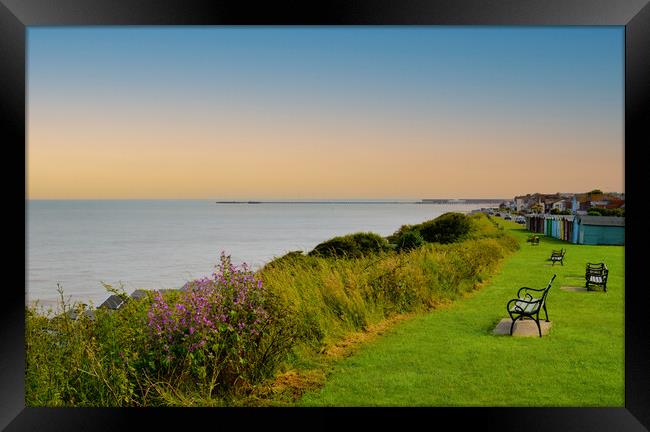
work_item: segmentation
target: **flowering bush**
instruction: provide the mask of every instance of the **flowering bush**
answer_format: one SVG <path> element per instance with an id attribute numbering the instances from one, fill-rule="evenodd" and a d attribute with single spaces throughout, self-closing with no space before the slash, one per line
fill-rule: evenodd
<path id="1" fill-rule="evenodd" d="M 167 299 L 159 292 L 155 295 L 147 315 L 151 357 L 150 367 L 167 371 L 175 370 L 179 362 L 187 362 L 195 378 L 207 380 L 211 389 L 215 387 L 228 388 L 239 378 L 254 381 L 272 372 L 275 363 L 290 350 L 295 337 L 289 318 L 272 294 L 246 265 L 236 266 L 232 264 L 230 257 L 222 253 L 220 263 L 211 278 L 203 278 L 189 282 L 184 286 L 180 295 Z"/>

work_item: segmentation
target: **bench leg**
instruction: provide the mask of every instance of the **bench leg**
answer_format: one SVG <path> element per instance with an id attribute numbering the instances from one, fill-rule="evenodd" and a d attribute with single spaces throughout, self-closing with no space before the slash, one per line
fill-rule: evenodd
<path id="1" fill-rule="evenodd" d="M 543 308 L 546 316 L 546 322 L 549 322 L 547 309 L 545 303 Z"/>
<path id="2" fill-rule="evenodd" d="M 534 319 L 536 323 L 538 328 L 539 335 L 540 339 L 542 337 L 541 328 L 539 321 L 539 312 L 538 315 L 536 319 Z"/>
<path id="3" fill-rule="evenodd" d="M 516 317 L 518 318 L 512 319 L 512 315 L 511 317 L 512 321 L 510 330 L 510 334 L 512 337 L 514 325 L 516 320 L 521 318 L 521 316 Z"/>

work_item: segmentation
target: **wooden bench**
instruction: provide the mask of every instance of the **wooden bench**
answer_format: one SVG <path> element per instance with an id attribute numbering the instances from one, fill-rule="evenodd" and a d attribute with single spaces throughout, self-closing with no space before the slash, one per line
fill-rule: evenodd
<path id="1" fill-rule="evenodd" d="M 546 288 L 540 289 L 525 287 L 520 288 L 517 293 L 517 298 L 513 299 L 508 302 L 506 307 L 509 315 L 512 321 L 510 331 L 511 336 L 516 320 L 522 320 L 527 318 L 532 319 L 536 322 L 540 337 L 542 337 L 541 328 L 539 321 L 540 310 L 544 310 L 547 323 L 548 321 L 548 314 L 546 304 L 546 298 L 553 282 L 556 277 L 555 273 L 550 280 Z M 530 292 L 540 293 L 535 296 L 531 295 Z"/>
<path id="2" fill-rule="evenodd" d="M 552 250 L 551 256 L 550 259 L 552 261 L 553 265 L 557 262 L 560 262 L 563 266 L 563 261 L 566 251 L 565 249 L 562 249 L 558 250 Z"/>
<path id="3" fill-rule="evenodd" d="M 608 269 L 605 263 L 587 263 L 586 268 L 585 276 L 586 282 L 586 287 L 589 291 L 591 286 L 602 286 L 605 292 L 607 292 L 607 287 L 606 287 L 608 275 Z"/>

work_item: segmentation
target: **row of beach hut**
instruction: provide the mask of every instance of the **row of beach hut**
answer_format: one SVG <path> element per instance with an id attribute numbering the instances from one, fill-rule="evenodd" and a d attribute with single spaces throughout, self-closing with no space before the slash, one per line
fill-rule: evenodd
<path id="1" fill-rule="evenodd" d="M 625 245 L 625 217 L 605 216 L 569 215 L 526 215 L 526 228 L 530 231 L 543 234 L 547 236 L 577 244 L 606 245 Z"/>

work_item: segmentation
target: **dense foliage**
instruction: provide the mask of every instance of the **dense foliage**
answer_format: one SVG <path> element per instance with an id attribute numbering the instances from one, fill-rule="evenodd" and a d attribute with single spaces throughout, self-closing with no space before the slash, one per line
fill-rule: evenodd
<path id="1" fill-rule="evenodd" d="M 396 249 L 399 252 L 404 252 L 409 251 L 421 246 L 426 242 L 418 230 L 410 230 L 402 233 L 395 239 Z"/>
<path id="2" fill-rule="evenodd" d="M 593 207 L 588 210 L 588 215 L 599 216 L 614 216 L 625 217 L 625 208 L 616 208 L 612 209 Z"/>
<path id="3" fill-rule="evenodd" d="M 402 225 L 395 233 L 387 238 L 392 243 L 399 244 L 401 239 L 408 233 L 418 233 L 424 241 L 444 244 L 456 242 L 465 239 L 469 235 L 472 228 L 472 221 L 471 217 L 460 213 L 452 212 L 448 212 L 434 219 L 415 225 Z"/>
<path id="4" fill-rule="evenodd" d="M 429 242 L 435 242 L 444 244 L 451 243 L 462 240 L 468 235 L 471 228 L 470 217 L 459 213 L 445 213 L 432 221 L 426 223 L 420 228 L 420 232 L 425 240 Z"/>
<path id="5" fill-rule="evenodd" d="M 384 252 L 390 249 L 388 242 L 386 239 L 377 234 L 369 232 L 360 232 L 348 235 L 335 237 L 317 245 L 309 254 L 311 256 L 327 257 L 350 258 L 359 258 L 363 256 Z"/>

